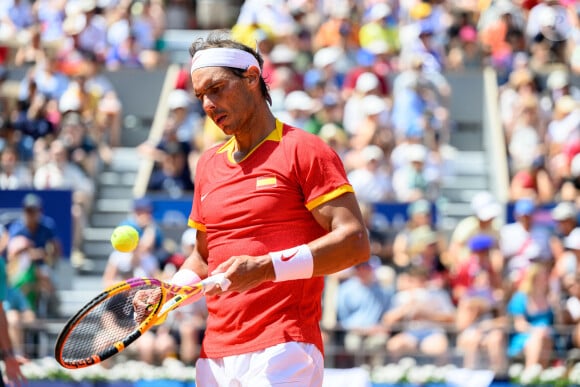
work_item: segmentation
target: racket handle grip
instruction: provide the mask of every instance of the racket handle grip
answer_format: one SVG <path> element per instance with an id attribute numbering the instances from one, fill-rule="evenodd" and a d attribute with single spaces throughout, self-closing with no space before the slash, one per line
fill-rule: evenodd
<path id="1" fill-rule="evenodd" d="M 207 287 L 212 286 L 219 285 L 223 292 L 224 291 L 228 290 L 229 286 L 231 285 L 231 281 L 230 280 L 226 278 L 224 273 L 220 273 L 212 276 L 208 277 L 201 282 L 204 290 L 204 292 Z"/>

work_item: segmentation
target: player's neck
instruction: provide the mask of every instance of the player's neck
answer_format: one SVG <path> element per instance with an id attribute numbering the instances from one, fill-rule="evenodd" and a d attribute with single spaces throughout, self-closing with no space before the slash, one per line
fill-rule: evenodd
<path id="1" fill-rule="evenodd" d="M 236 134 L 234 157 L 235 161 L 240 161 L 242 159 L 259 144 L 274 130 L 276 125 L 275 117 L 268 111 L 268 113 L 261 115 L 255 115 L 256 118 L 249 123 L 248 126 L 249 130 L 242 134 Z"/>

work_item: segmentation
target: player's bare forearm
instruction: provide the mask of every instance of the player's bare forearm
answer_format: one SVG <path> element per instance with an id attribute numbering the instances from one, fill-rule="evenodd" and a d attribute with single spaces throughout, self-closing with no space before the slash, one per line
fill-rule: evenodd
<path id="1" fill-rule="evenodd" d="M 205 278 L 209 275 L 208 271 L 207 258 L 208 254 L 207 241 L 206 233 L 198 230 L 196 234 L 196 242 L 195 247 L 192 253 L 185 261 L 181 267 L 181 269 L 186 269 L 191 270 L 198 274 L 201 278 Z"/>
<path id="2" fill-rule="evenodd" d="M 191 270 L 197 274 L 202 278 L 209 276 L 207 263 L 195 250 L 184 262 L 180 268 L 181 269 L 186 269 Z"/>
<path id="3" fill-rule="evenodd" d="M 313 276 L 320 276 L 332 274 L 370 259 L 370 244 L 367 231 L 355 195 L 351 193 L 346 193 L 311 211 L 321 226 L 326 228 L 329 233 L 313 241 L 308 244 L 313 254 L 314 260 Z"/>

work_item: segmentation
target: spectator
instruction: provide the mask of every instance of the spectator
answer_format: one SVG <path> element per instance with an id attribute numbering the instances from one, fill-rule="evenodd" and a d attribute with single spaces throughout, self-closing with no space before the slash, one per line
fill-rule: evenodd
<path id="1" fill-rule="evenodd" d="M 342 127 L 343 123 L 343 105 L 340 97 L 333 93 L 326 93 L 320 98 L 321 108 L 312 115 L 310 120 L 306 123 L 303 129 L 311 133 L 320 135 L 321 130 L 323 126 L 328 124 L 337 126 L 339 130 L 344 131 Z"/>
<path id="2" fill-rule="evenodd" d="M 9 190 L 30 188 L 32 185 L 32 177 L 30 169 L 18 161 L 18 151 L 13 146 L 8 146 L 0 151 L 0 190 Z"/>
<path id="3" fill-rule="evenodd" d="M 31 66 L 40 63 L 46 62 L 47 58 L 46 55 L 46 51 L 41 44 L 41 29 L 35 25 L 30 30 L 29 44 L 26 44 L 19 46 L 14 55 L 14 65 L 19 67 L 22 66 Z"/>
<path id="4" fill-rule="evenodd" d="M 580 273 L 577 273 L 573 276 L 568 278 L 568 281 L 565 282 L 565 287 L 563 311 L 563 322 L 572 327 L 571 345 L 577 348 L 580 347 Z M 580 244 L 578 244 L 578 250 L 580 250 Z"/>
<path id="5" fill-rule="evenodd" d="M 358 75 L 353 91 L 345 100 L 343 116 L 343 124 L 345 129 L 349 135 L 355 135 L 365 117 L 364 108 L 365 105 L 363 101 L 366 96 L 373 95 L 377 96 L 380 83 L 376 74 L 368 72 Z M 382 103 L 381 110 L 376 108 L 379 112 L 383 110 L 386 111 L 387 107 L 386 103 L 381 98 L 373 98 L 374 100 L 383 101 Z"/>
<path id="6" fill-rule="evenodd" d="M 121 43 L 112 47 L 109 51 L 105 60 L 105 66 L 110 71 L 115 71 L 121 68 L 126 68 L 145 69 L 145 64 L 141 52 L 141 48 L 135 35 L 130 34 L 123 39 Z"/>
<path id="7" fill-rule="evenodd" d="M 10 282 L 17 288 L 19 283 L 28 287 L 25 293 L 33 309 L 40 315 L 55 314 L 55 310 L 45 310 L 51 306 L 44 303 L 54 297 L 54 281 L 52 269 L 61 257 L 61 245 L 57 236 L 55 224 L 53 219 L 42 214 L 42 200 L 35 194 L 26 194 L 22 201 L 23 217 L 11 223 L 8 229 L 10 240 L 19 237 L 13 249 L 9 249 L 7 259 L 11 261 L 19 262 L 17 269 L 18 277 L 12 275 L 9 268 L 9 275 L 15 280 Z M 24 257 L 20 256 L 22 252 L 26 253 Z M 17 243 L 19 240 L 26 243 Z M 21 262 L 23 258 L 26 262 Z"/>
<path id="8" fill-rule="evenodd" d="M 20 131 L 22 136 L 28 136 L 34 140 L 45 137 L 49 139 L 49 140 L 54 138 L 56 134 L 56 128 L 53 122 L 48 119 L 47 108 L 49 100 L 42 94 L 35 92 L 29 100 L 20 100 L 17 114 L 13 124 L 15 128 Z"/>
<path id="9" fill-rule="evenodd" d="M 409 202 L 423 198 L 428 199 L 433 199 L 435 185 L 429 179 L 425 172 L 425 164 L 427 157 L 427 150 L 425 146 L 421 144 L 415 144 L 407 148 L 407 163 L 397 169 L 393 173 L 393 188 L 397 202 Z"/>
<path id="10" fill-rule="evenodd" d="M 33 323 L 36 318 L 35 310 L 39 307 L 38 302 L 41 291 L 52 292 L 52 285 L 49 279 L 44 276 L 42 272 L 38 272 L 36 266 L 38 261 L 32 260 L 36 257 L 31 253 L 33 246 L 31 240 L 21 234 L 10 238 L 7 248 L 8 263 L 7 272 L 7 293 L 3 305 L 7 320 L 9 333 L 15 355 L 26 358 L 26 352 L 23 325 Z"/>
<path id="11" fill-rule="evenodd" d="M 493 241 L 489 236 L 483 235 L 474 237 L 470 242 L 473 257 L 478 257 L 472 262 L 475 266 L 471 267 L 471 278 L 466 281 L 470 284 L 461 291 L 457 307 L 456 326 L 459 333 L 457 339 L 457 347 L 464 352 L 464 367 L 472 369 L 487 368 L 480 360 L 480 351 L 485 351 L 490 368 L 497 376 L 505 375 L 507 371 L 507 362 L 505 350 L 507 321 L 505 318 L 503 301 L 497 294 L 502 289 L 498 287 L 498 273 L 493 272 L 489 264 L 489 249 L 492 245 Z M 461 276 L 466 280 L 467 271 L 461 270 Z M 492 284 L 492 278 L 495 279 L 496 285 Z M 487 265 L 482 265 L 483 261 L 487 261 Z M 474 268 L 479 265 L 479 269 Z"/>
<path id="12" fill-rule="evenodd" d="M 380 147 L 385 153 L 386 160 L 388 160 L 391 152 L 395 145 L 395 139 L 392 129 L 388 120 L 388 107 L 383 98 L 376 95 L 368 95 L 361 100 L 363 117 L 355 129 L 355 133 L 351 137 L 350 142 L 355 154 L 359 150 L 369 145 L 375 145 Z"/>
<path id="13" fill-rule="evenodd" d="M 507 313 L 513 320 L 513 326 L 515 333 L 510 337 L 507 351 L 509 358 L 520 354 L 524 355 L 526 369 L 538 364 L 544 368 L 548 366 L 553 352 L 554 340 L 554 334 L 553 327 L 556 322 L 556 309 L 552 301 L 554 296 L 550 294 L 549 279 L 549 272 L 547 266 L 541 263 L 535 263 L 526 270 L 525 276 L 517 292 L 513 294 L 507 306 Z"/>
<path id="14" fill-rule="evenodd" d="M 580 242 L 580 228 L 576 227 L 564 238 L 563 244 L 564 250 L 559 262 L 558 269 L 559 278 L 564 288 L 568 287 L 570 283 L 575 277 L 577 273 L 580 273 L 580 257 L 579 253 L 580 247 L 579 240 Z"/>
<path id="15" fill-rule="evenodd" d="M 383 317 L 383 322 L 391 332 L 398 332 L 389 338 L 386 346 L 389 353 L 396 358 L 419 350 L 422 354 L 443 360 L 449 345 L 449 341 L 444 329 L 443 324 L 451 323 L 454 319 L 455 313 L 455 308 L 447 292 L 440 289 L 432 289 L 428 287 L 427 282 L 428 276 L 427 269 L 420 267 L 411 267 L 408 271 L 407 289 L 395 293 L 391 302 L 391 308 Z"/>
<path id="16" fill-rule="evenodd" d="M 359 205 L 361 209 L 362 216 L 367 229 L 371 247 L 371 256 L 377 256 L 383 264 L 375 270 L 379 277 L 385 287 L 392 288 L 393 286 L 392 270 L 391 265 L 392 250 L 389 235 L 388 223 L 382 214 L 379 214 L 376 210 L 373 203 L 363 202 L 359 201 Z M 384 274 L 388 277 L 386 278 L 380 277 Z"/>
<path id="17" fill-rule="evenodd" d="M 157 169 L 152 172 L 148 185 L 148 190 L 156 192 L 162 192 L 174 198 L 179 198 L 186 192 L 192 192 L 194 188 L 192 174 L 188 164 L 187 155 L 178 144 L 173 143 L 168 145 L 163 151 L 162 159 Z"/>
<path id="18" fill-rule="evenodd" d="M 314 112 L 319 108 L 318 103 L 305 92 L 300 90 L 294 91 L 287 94 L 284 99 L 284 106 L 283 110 L 277 113 L 277 117 L 285 122 L 287 122 L 291 125 L 303 129 L 308 126 L 312 120 L 311 117 Z"/>
<path id="19" fill-rule="evenodd" d="M 515 218 L 515 222 L 504 225 L 500 230 L 500 239 L 499 243 L 501 252 L 504 258 L 504 263 L 503 267 L 505 278 L 509 283 L 517 285 L 521 279 L 523 274 L 533 259 L 543 259 L 547 260 L 552 258 L 547 250 L 548 242 L 548 236 L 539 233 L 534 220 L 534 214 L 536 210 L 536 206 L 532 199 L 524 198 L 515 202 L 513 212 Z"/>
<path id="20" fill-rule="evenodd" d="M 561 200 L 575 202 L 577 206 L 580 205 L 580 153 L 572 157 L 569 163 L 567 161 L 563 167 L 564 171 L 561 177 L 561 186 L 558 194 L 561 198 Z"/>
<path id="21" fill-rule="evenodd" d="M 90 178 L 95 178 L 100 169 L 100 156 L 98 152 L 98 146 L 94 141 L 89 134 L 85 123 L 80 115 L 75 112 L 70 112 L 65 115 L 61 121 L 58 138 L 65 146 L 68 155 L 68 159 L 80 167 L 86 176 Z"/>
<path id="22" fill-rule="evenodd" d="M 405 270 L 411 267 L 420 267 L 426 269 L 428 277 L 427 280 L 429 288 L 442 290 L 446 292 L 450 290 L 449 273 L 448 268 L 442 263 L 440 244 L 440 239 L 437 233 L 431 227 L 429 223 L 415 228 L 410 232 L 408 249 L 409 263 L 398 276 L 397 280 L 398 284 L 398 289 L 403 290 L 407 288 L 407 274 Z"/>
<path id="23" fill-rule="evenodd" d="M 326 47 L 340 47 L 348 51 L 355 49 L 359 46 L 358 36 L 359 32 L 359 25 L 351 18 L 349 6 L 347 2 L 340 2 L 332 7 L 330 12 L 329 19 L 325 21 L 320 25 L 313 38 L 313 47 L 316 52 L 321 48 Z"/>
<path id="24" fill-rule="evenodd" d="M 356 64 L 346 72 L 341 94 L 344 100 L 348 99 L 356 87 L 357 82 L 360 75 L 368 73 L 373 74 L 377 77 L 378 83 L 378 87 L 377 94 L 382 97 L 386 97 L 389 92 L 389 86 L 386 78 L 381 75 L 375 67 L 377 63 L 377 56 L 372 52 L 364 48 L 360 48 L 356 54 Z"/>
<path id="25" fill-rule="evenodd" d="M 469 240 L 474 236 L 483 233 L 493 237 L 497 247 L 499 240 L 499 231 L 501 223 L 497 219 L 501 214 L 502 210 L 500 205 L 492 194 L 486 191 L 481 191 L 473 196 L 470 203 L 473 214 L 461 220 L 455 227 L 450 238 L 448 254 L 448 263 L 453 271 L 464 260 L 470 257 L 470 250 L 468 245 Z M 503 258 L 498 251 L 495 247 L 492 253 L 492 261 L 499 271 L 502 266 Z"/>
<path id="26" fill-rule="evenodd" d="M 410 246 L 411 246 L 410 240 L 413 230 L 426 225 L 431 226 L 432 218 L 431 203 L 425 199 L 419 199 L 410 203 L 407 208 L 408 221 L 406 222 L 405 227 L 397 232 L 394 238 L 393 245 L 393 262 L 397 268 L 405 268 L 411 264 Z"/>
<path id="27" fill-rule="evenodd" d="M 576 101 L 570 95 L 560 97 L 556 102 L 553 113 L 552 119 L 548 125 L 546 143 L 549 158 L 551 158 L 562 152 L 566 144 L 580 139 L 580 134 L 578 131 L 578 125 L 580 125 L 580 102 Z"/>
<path id="28" fill-rule="evenodd" d="M 68 157 L 67 150 L 62 140 L 55 140 L 50 144 L 49 151 L 49 158 L 48 163 L 40 165 L 36 170 L 33 182 L 35 189 L 63 189 L 72 191 L 73 242 L 73 254 L 71 257 L 71 263 L 76 266 L 81 266 L 84 262 L 84 255 L 81 250 L 81 244 L 87 217 L 91 210 L 93 202 L 94 192 L 94 184 L 77 164 L 71 161 Z"/>
<path id="29" fill-rule="evenodd" d="M 491 289 L 491 295 L 494 302 L 501 302 L 504 296 L 503 291 L 503 273 L 494 267 L 491 258 L 491 253 L 496 243 L 493 237 L 486 234 L 480 233 L 470 238 L 468 244 L 470 255 L 468 259 L 460 263 L 454 273 L 452 280 L 452 285 L 453 299 L 457 302 L 463 299 L 465 295 L 469 293 L 474 286 L 480 272 L 485 272 L 486 276 L 485 280 L 488 282 Z"/>
<path id="30" fill-rule="evenodd" d="M 177 134 L 176 132 L 177 139 L 181 142 L 193 144 L 196 139 L 199 135 L 201 120 L 201 116 L 193 110 L 194 103 L 188 93 L 188 92 L 182 89 L 175 89 L 170 92 L 167 102 L 173 124 L 176 128 Z"/>
<path id="31" fill-rule="evenodd" d="M 555 223 L 555 231 L 550 240 L 550 245 L 551 253 L 554 258 L 556 272 L 562 273 L 564 260 L 562 258 L 564 254 L 564 241 L 578 225 L 578 212 L 573 202 L 560 202 L 551 210 L 551 216 Z"/>
<path id="32" fill-rule="evenodd" d="M 368 145 L 361 150 L 362 164 L 359 168 L 355 168 L 348 173 L 348 178 L 351 183 L 359 201 L 371 203 L 388 201 L 391 196 L 392 187 L 389 173 L 384 164 L 384 154 L 381 148 L 376 145 Z"/>
<path id="33" fill-rule="evenodd" d="M 20 89 L 20 93 L 19 97 L 22 99 L 32 98 L 33 96 L 28 93 L 28 83 L 32 81 L 36 85 L 38 92 L 48 99 L 52 99 L 59 100 L 67 88 L 70 81 L 66 74 L 60 71 L 59 65 L 59 59 L 54 55 L 48 55 L 46 61 L 37 63 L 27 73 L 25 77 L 21 82 Z"/>
<path id="34" fill-rule="evenodd" d="M 38 25 L 44 26 L 43 35 L 42 34 L 43 42 L 56 43 L 64 37 L 63 27 L 65 14 L 64 10 L 65 2 L 56 2 L 49 0 L 40 0 L 33 3 L 33 13 L 37 19 Z"/>
<path id="35" fill-rule="evenodd" d="M 345 349 L 351 353 L 357 353 L 361 351 L 376 352 L 385 347 L 387 340 L 387 332 L 381 322 L 382 317 L 389 308 L 391 293 L 381 285 L 376 276 L 375 269 L 380 263 L 379 258 L 375 256 L 374 260 L 354 266 L 351 276 L 339 285 L 337 297 L 337 314 L 339 326 L 346 330 L 344 341 Z"/>
<path id="36" fill-rule="evenodd" d="M 376 42 L 385 42 L 392 52 L 397 52 L 400 46 L 399 41 L 398 30 L 396 27 L 396 21 L 391 6 L 385 2 L 377 2 L 368 8 L 364 19 L 359 31 L 359 40 L 362 48 L 371 49 Z"/>
<path id="37" fill-rule="evenodd" d="M 505 128 L 506 141 L 508 145 L 508 154 L 510 157 L 510 168 L 512 172 L 516 172 L 531 165 L 535 157 L 542 154 L 543 151 L 540 142 L 545 136 L 546 120 L 540 116 L 539 100 L 536 95 L 527 95 L 518 100 L 515 104 L 511 122 Z"/>
<path id="38" fill-rule="evenodd" d="M 344 162 L 347 156 L 348 151 L 349 151 L 347 134 L 345 132 L 341 127 L 334 123 L 327 123 L 322 126 L 318 134 L 319 137 L 333 148 L 343 161 Z"/>
<path id="39" fill-rule="evenodd" d="M 550 174 L 545 166 L 545 158 L 541 155 L 534 158 L 528 167 L 520 170 L 513 176 L 510 182 L 509 193 L 511 201 L 514 201 L 525 198 L 531 198 L 539 204 L 544 204 L 552 202 L 556 190 Z M 528 147 L 527 151 L 533 148 Z"/>

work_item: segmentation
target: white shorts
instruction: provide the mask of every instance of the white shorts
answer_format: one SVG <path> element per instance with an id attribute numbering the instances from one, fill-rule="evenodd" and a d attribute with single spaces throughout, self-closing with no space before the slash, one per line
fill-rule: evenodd
<path id="1" fill-rule="evenodd" d="M 307 343 L 295 342 L 286 342 L 256 352 L 213 359 L 201 358 L 196 362 L 196 386 L 203 387 L 258 387 L 281 386 L 319 387 L 323 384 L 324 366 L 323 356 L 315 345 Z"/>

